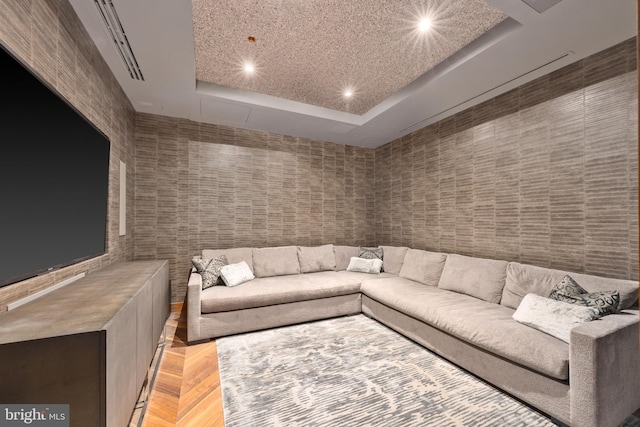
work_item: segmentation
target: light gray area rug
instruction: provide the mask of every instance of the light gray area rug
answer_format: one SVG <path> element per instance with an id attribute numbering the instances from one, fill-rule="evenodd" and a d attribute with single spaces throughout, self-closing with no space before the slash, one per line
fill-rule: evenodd
<path id="1" fill-rule="evenodd" d="M 361 315 L 327 320 L 218 339 L 217 343 L 225 422 L 226 426 L 508 426 L 556 426 L 549 418 L 476 378 L 377 322 Z"/>

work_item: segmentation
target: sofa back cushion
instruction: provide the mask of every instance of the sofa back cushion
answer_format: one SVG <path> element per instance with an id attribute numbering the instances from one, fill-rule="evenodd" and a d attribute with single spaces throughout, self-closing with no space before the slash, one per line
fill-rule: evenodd
<path id="1" fill-rule="evenodd" d="M 334 246 L 331 244 L 314 247 L 297 247 L 297 254 L 301 272 L 305 273 L 335 270 L 336 268 L 336 260 L 334 252 Z"/>
<path id="2" fill-rule="evenodd" d="M 448 254 L 445 264 L 438 286 L 440 288 L 466 294 L 493 303 L 500 303 L 505 282 L 508 262 L 506 261 L 477 258 L 453 254 Z"/>
<path id="3" fill-rule="evenodd" d="M 221 255 L 225 255 L 229 264 L 233 264 L 245 261 L 251 270 L 253 271 L 253 248 L 233 248 L 229 249 L 206 249 L 202 251 L 202 259 L 212 259 L 217 257 Z"/>
<path id="4" fill-rule="evenodd" d="M 405 278 L 431 286 L 438 286 L 439 281 L 446 261 L 447 255 L 443 253 L 430 252 L 422 250 L 409 249 L 406 253 L 402 267 L 398 276 Z"/>
<path id="5" fill-rule="evenodd" d="M 296 246 L 284 246 L 280 247 L 260 248 L 253 248 L 253 262 L 254 266 L 253 270 L 256 277 L 267 277 L 284 275 L 299 274 L 300 270 Z"/>
<path id="6" fill-rule="evenodd" d="M 407 247 L 385 246 L 378 246 L 383 249 L 383 268 L 385 272 L 394 274 L 398 275 L 403 265 L 405 256 L 409 248 Z"/>
<path id="7" fill-rule="evenodd" d="M 349 264 L 351 257 L 358 257 L 359 247 L 355 246 L 346 246 L 334 245 L 334 251 L 336 262 L 336 270 L 341 271 L 346 270 Z"/>
<path id="8" fill-rule="evenodd" d="M 507 268 L 506 282 L 502 296 L 501 304 L 516 310 L 526 294 L 531 293 L 548 298 L 554 286 L 564 279 L 567 274 L 589 293 L 610 290 L 617 290 L 620 295 L 619 309 L 625 309 L 630 308 L 636 302 L 638 294 L 638 282 L 629 280 L 605 278 L 591 275 L 575 273 L 551 269 L 530 265 L 511 262 Z"/>

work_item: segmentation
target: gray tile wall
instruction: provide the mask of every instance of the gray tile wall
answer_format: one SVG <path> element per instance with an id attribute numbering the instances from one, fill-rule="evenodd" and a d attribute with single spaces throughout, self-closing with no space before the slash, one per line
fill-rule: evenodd
<path id="1" fill-rule="evenodd" d="M 0 289 L 0 311 L 5 310 L 7 304 L 51 286 L 75 274 L 93 271 L 116 261 L 132 259 L 133 251 L 133 200 L 134 113 L 133 108 L 85 30 L 68 1 L 35 0 L 31 1 L 0 0 L 0 42 L 23 60 L 40 76 L 59 92 L 75 107 L 90 119 L 111 140 L 107 250 L 106 255 Z M 127 235 L 119 238 L 119 160 L 127 163 Z"/>
<path id="2" fill-rule="evenodd" d="M 257 247 L 288 245 L 318 245 L 328 243 L 351 245 L 374 245 L 374 150 L 260 132 L 225 127 L 147 114 L 138 114 L 136 118 L 135 236 L 134 259 L 169 259 L 173 301 L 183 301 L 192 257 L 206 248 Z"/>
<path id="3" fill-rule="evenodd" d="M 375 236 L 376 244 L 404 245 L 416 248 L 517 261 L 548 267 L 620 278 L 638 279 L 638 125 L 636 47 L 634 38 L 381 147 L 375 150 Z"/>

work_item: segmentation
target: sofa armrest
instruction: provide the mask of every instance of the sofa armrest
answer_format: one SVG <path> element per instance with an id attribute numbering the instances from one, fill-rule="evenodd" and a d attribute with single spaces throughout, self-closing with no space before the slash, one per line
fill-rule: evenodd
<path id="1" fill-rule="evenodd" d="M 189 343 L 200 340 L 201 339 L 200 332 L 201 299 L 202 287 L 202 278 L 200 274 L 194 271 L 192 271 L 189 277 L 187 289 L 187 339 Z"/>
<path id="2" fill-rule="evenodd" d="M 571 330 L 570 341 L 570 363 L 571 425 L 588 427 L 592 426 L 597 427 L 616 426 L 640 407 L 640 365 L 638 311 L 629 310 L 620 314 L 610 315 L 596 321 L 586 323 Z"/>

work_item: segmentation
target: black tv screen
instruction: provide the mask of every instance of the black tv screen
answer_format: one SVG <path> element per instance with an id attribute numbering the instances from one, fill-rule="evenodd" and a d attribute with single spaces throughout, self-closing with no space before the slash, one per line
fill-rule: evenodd
<path id="1" fill-rule="evenodd" d="M 108 200 L 109 158 L 110 141 L 81 114 L 2 48 L 0 49 L 2 77 L 0 125 L 0 287 L 100 255 L 105 253 Z"/>

